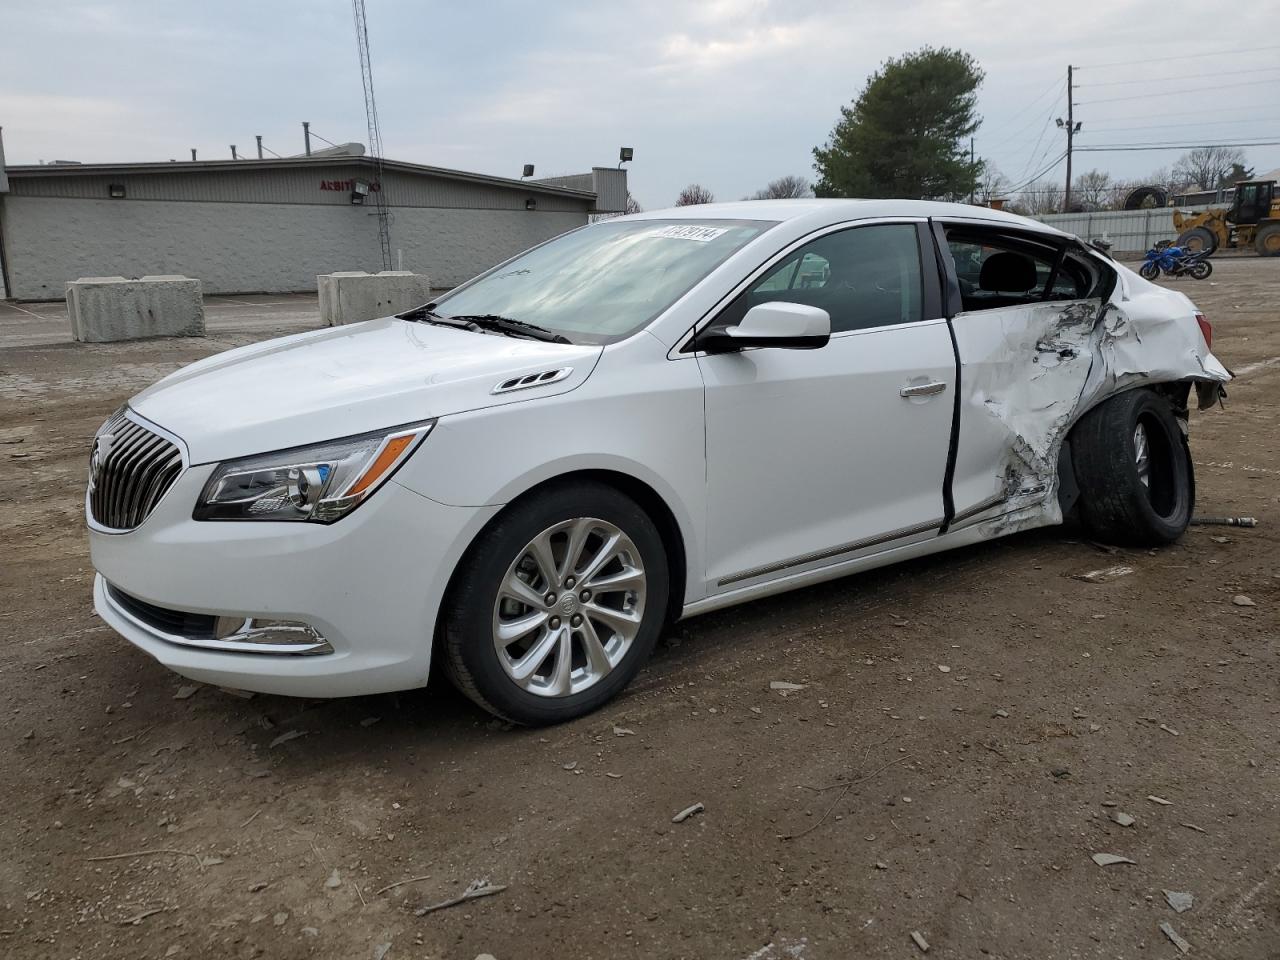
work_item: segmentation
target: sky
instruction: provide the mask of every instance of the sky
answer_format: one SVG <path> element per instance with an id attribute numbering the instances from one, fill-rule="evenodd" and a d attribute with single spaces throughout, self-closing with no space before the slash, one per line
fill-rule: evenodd
<path id="1" fill-rule="evenodd" d="M 648 0 L 644 3 L 366 0 L 374 78 L 385 157 L 516 178 L 528 162 L 544 177 L 616 163 L 620 145 L 634 147 L 630 189 L 645 208 L 669 206 L 686 183 L 701 182 L 720 199 L 739 199 L 784 174 L 814 177 L 812 154 L 882 60 L 928 45 L 957 47 L 971 54 L 985 70 L 975 151 L 1017 184 L 1050 166 L 1066 146 L 1054 119 L 1065 115 L 1067 65 L 1077 66 L 1076 117 L 1083 124 L 1077 147 L 1280 140 L 1280 33 L 1247 26 L 1280 22 L 1280 0 L 1263 0 L 1219 17 L 1199 0 L 1089 2 L 1071 6 L 1010 0 Z M 281 156 L 302 152 L 302 120 L 319 136 L 337 143 L 367 139 L 352 11 L 348 0 L 143 0 L 83 2 L 5 0 L 4 28 L 0 35 L 0 121 L 9 165 L 58 159 L 103 162 L 156 160 L 230 157 L 230 143 L 252 156 L 255 134 Z M 1172 164 L 1183 150 L 1080 152 L 1075 172 L 1097 167 L 1127 180 Z M 1280 167 L 1280 145 L 1245 149 L 1258 173 Z M 1044 176 L 1060 183 L 1061 164 Z"/>

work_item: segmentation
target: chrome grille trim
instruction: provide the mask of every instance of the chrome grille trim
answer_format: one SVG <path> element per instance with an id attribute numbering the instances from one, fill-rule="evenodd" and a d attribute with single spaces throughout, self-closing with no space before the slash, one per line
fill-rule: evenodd
<path id="1" fill-rule="evenodd" d="M 90 526 L 102 533 L 123 533 L 135 529 L 147 519 L 187 466 L 187 460 L 180 440 L 125 408 L 105 423 L 96 436 L 90 467 L 90 481 L 86 496 L 86 513 Z"/>

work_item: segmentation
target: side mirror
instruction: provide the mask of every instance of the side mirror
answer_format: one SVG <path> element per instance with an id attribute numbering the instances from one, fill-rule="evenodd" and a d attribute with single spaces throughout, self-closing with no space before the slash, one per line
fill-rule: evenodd
<path id="1" fill-rule="evenodd" d="M 825 346 L 830 339 L 831 325 L 829 312 L 816 307 L 788 302 L 769 302 L 753 306 L 736 326 L 710 333 L 699 339 L 699 348 L 713 353 L 734 351 L 752 347 L 768 347 L 792 349 L 816 349 Z"/>

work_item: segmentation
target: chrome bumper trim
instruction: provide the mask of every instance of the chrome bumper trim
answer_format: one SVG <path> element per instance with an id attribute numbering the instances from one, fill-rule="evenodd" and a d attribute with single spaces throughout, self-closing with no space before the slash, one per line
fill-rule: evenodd
<path id="1" fill-rule="evenodd" d="M 254 628 L 252 618 L 244 618 L 240 628 L 223 639 L 189 637 L 162 631 L 129 611 L 116 598 L 116 588 L 104 581 L 103 597 L 112 612 L 155 639 L 181 646 L 221 652 L 290 655 L 319 655 L 332 653 L 333 649 L 329 642 L 309 625 L 300 623 L 295 626 L 275 628 Z M 299 642 L 274 642 L 265 638 L 273 633 L 286 632 L 307 636 L 311 639 Z M 242 639 L 255 636 L 262 638 L 258 640 Z"/>

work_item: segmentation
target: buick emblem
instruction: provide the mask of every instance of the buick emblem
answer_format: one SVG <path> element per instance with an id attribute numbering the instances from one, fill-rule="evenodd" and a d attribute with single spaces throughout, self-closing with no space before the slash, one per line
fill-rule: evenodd
<path id="1" fill-rule="evenodd" d="M 106 433 L 96 438 L 90 459 L 89 470 L 89 488 L 92 492 L 96 487 L 104 463 L 109 455 L 116 438 L 112 433 Z"/>

